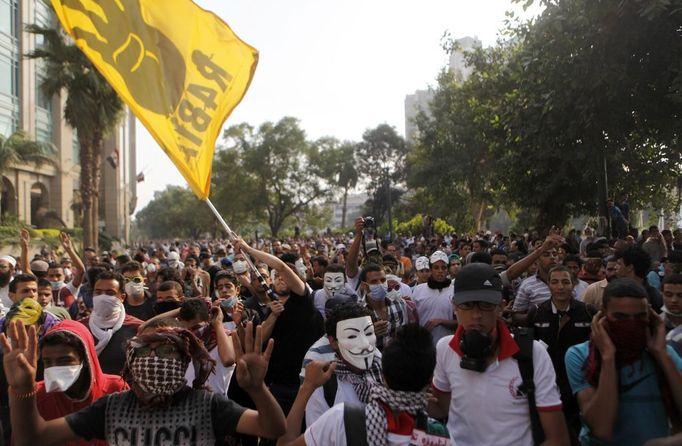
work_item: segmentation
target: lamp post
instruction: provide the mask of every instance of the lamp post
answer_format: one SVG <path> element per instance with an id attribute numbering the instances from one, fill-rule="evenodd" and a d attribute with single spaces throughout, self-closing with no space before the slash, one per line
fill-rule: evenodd
<path id="1" fill-rule="evenodd" d="M 385 182 L 386 186 L 388 214 L 388 227 L 389 241 L 393 241 L 393 235 L 392 212 L 392 206 L 391 189 L 389 173 L 389 168 L 384 166 Z"/>

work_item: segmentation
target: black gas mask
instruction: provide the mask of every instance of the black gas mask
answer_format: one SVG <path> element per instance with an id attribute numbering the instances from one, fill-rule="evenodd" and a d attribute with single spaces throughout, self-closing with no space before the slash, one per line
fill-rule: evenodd
<path id="1" fill-rule="evenodd" d="M 460 365 L 461 368 L 481 373 L 486 370 L 489 356 L 493 353 L 493 345 L 492 338 L 489 334 L 483 333 L 477 330 L 468 330 L 463 333 L 459 346 L 464 355 L 461 360 Z"/>

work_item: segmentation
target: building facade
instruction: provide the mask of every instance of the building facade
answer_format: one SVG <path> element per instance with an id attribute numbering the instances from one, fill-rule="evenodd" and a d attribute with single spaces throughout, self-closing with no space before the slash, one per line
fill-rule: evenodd
<path id="1" fill-rule="evenodd" d="M 467 65 L 465 58 L 465 53 L 482 47 L 482 42 L 476 37 L 472 37 L 466 36 L 455 40 L 455 45 L 450 54 L 449 61 L 449 70 L 453 72 L 462 81 L 466 80 L 473 72 L 473 67 Z M 404 104 L 405 122 L 405 138 L 409 141 L 414 140 L 417 129 L 414 120 L 420 110 L 428 113 L 429 109 L 429 105 L 433 97 L 433 92 L 430 90 L 416 90 L 414 94 L 406 95 Z"/>
<path id="2" fill-rule="evenodd" d="M 40 89 L 43 74 L 42 61 L 30 59 L 23 56 L 41 45 L 41 37 L 25 32 L 25 25 L 58 26 L 52 11 L 43 0 L 0 0 L 0 134 L 7 136 L 17 131 L 25 131 L 32 140 L 54 144 L 57 153 L 54 165 L 44 165 L 39 168 L 33 165 L 16 166 L 0 174 L 0 212 L 4 215 L 16 215 L 19 220 L 36 227 L 72 227 L 78 223 L 80 175 L 79 146 L 74 130 L 67 125 L 63 118 L 65 95 L 46 97 Z M 105 161 L 102 167 L 102 178 L 100 194 L 100 228 L 112 236 L 124 241 L 128 240 L 131 216 L 136 203 L 135 120 L 127 108 L 121 123 L 104 144 L 103 160 L 110 156 L 118 160 L 116 167 Z"/>

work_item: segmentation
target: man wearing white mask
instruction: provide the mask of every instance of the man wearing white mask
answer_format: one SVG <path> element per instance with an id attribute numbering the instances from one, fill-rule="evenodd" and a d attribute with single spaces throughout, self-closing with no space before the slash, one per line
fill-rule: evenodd
<path id="1" fill-rule="evenodd" d="M 154 305 L 155 303 L 151 296 L 144 286 L 143 266 L 138 261 L 132 261 L 125 264 L 121 267 L 121 273 L 125 282 L 124 289 L 126 295 L 126 299 L 124 303 L 126 313 L 139 319 L 145 321 L 149 319 L 155 315 Z"/>
<path id="2" fill-rule="evenodd" d="M 9 296 L 9 285 L 14 275 L 16 265 L 17 261 L 13 256 L 5 255 L 0 258 L 0 310 L 4 316 L 13 303 Z"/>
<path id="3" fill-rule="evenodd" d="M 371 263 L 364 266 L 362 271 L 359 276 L 360 290 L 364 298 L 365 303 L 372 313 L 376 320 L 375 325 L 377 340 L 377 347 L 381 350 L 397 332 L 398 328 L 408 323 L 408 317 L 404 301 L 388 294 L 388 283 L 386 274 L 381 266 Z"/>
<path id="4" fill-rule="evenodd" d="M 102 396 L 129 389 L 122 376 L 103 374 L 95 350 L 93 337 L 81 323 L 69 320 L 60 323 L 51 328 L 40 341 L 40 352 L 44 367 L 44 380 L 37 383 L 36 404 L 39 413 L 46 421 L 66 416 L 92 404 Z M 85 442 L 69 442 L 66 446 L 81 445 Z M 94 441 L 94 445 L 104 445 L 106 442 Z"/>
<path id="5" fill-rule="evenodd" d="M 123 303 L 126 296 L 121 288 L 124 283 L 123 277 L 119 274 L 104 270 L 96 279 L 93 288 L 93 307 L 92 312 L 88 318 L 80 321 L 87 326 L 95 339 L 96 343 L 95 347 L 102 369 L 104 373 L 119 374 L 125 361 L 125 347 L 126 341 L 136 335 L 138 328 L 142 321 L 132 316 L 126 314 L 125 308 Z"/>
<path id="6" fill-rule="evenodd" d="M 336 367 L 333 376 L 324 386 L 316 389 L 311 396 L 306 406 L 306 425 L 310 426 L 325 412 L 338 403 L 368 403 L 371 387 L 383 383 L 380 355 L 376 355 L 376 338 L 371 317 L 367 309 L 354 302 L 348 302 L 337 306 L 329 312 L 325 325 L 326 334 L 330 344 L 335 352 Z"/>
<path id="7" fill-rule="evenodd" d="M 331 299 L 342 300 L 357 300 L 357 296 L 353 289 L 346 283 L 345 266 L 337 264 L 330 264 L 327 268 L 323 276 L 323 288 L 313 292 L 313 298 L 315 307 L 324 318 L 325 316 L 327 302 Z"/>

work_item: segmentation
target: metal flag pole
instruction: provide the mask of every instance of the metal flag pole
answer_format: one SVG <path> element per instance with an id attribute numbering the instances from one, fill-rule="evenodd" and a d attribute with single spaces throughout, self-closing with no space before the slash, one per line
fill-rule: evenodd
<path id="1" fill-rule="evenodd" d="M 264 277 L 260 273 L 246 252 L 242 251 L 242 253 L 248 266 L 255 274 L 260 284 L 266 291 L 271 300 L 278 300 L 272 289 L 267 284 Z M 208 197 L 204 200 L 215 216 L 227 232 L 230 240 L 234 242 L 237 238 L 237 234 L 233 232 L 227 223 L 217 210 Z"/>

